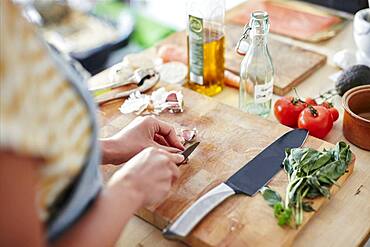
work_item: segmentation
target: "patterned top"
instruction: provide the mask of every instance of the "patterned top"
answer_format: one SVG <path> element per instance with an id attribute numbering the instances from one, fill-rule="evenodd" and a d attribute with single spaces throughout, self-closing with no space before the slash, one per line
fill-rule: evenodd
<path id="1" fill-rule="evenodd" d="M 37 201 L 40 219 L 45 222 L 48 220 L 54 203 L 74 180 L 84 166 L 92 141 L 92 125 L 87 106 L 71 84 L 55 69 L 54 64 L 49 57 L 45 46 L 37 37 L 36 32 L 30 24 L 22 17 L 19 9 L 8 1 L 0 1 L 0 8 L 1 12 L 0 91 L 0 149 L 12 151 L 19 154 L 43 158 L 43 162 L 38 170 L 39 180 L 37 191 Z"/>

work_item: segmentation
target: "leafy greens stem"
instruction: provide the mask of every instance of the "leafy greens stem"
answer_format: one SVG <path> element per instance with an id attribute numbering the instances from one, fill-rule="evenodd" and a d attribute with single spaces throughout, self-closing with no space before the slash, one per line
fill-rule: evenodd
<path id="1" fill-rule="evenodd" d="M 283 201 L 278 193 L 270 188 L 266 188 L 260 191 L 264 198 L 274 209 L 274 214 L 280 226 L 290 224 L 292 227 L 292 217 L 296 228 L 303 223 L 304 212 L 311 212 L 316 210 L 312 206 L 311 201 L 304 199 L 312 199 L 323 196 L 330 198 L 330 186 L 334 185 L 338 186 L 336 182 L 346 171 L 353 155 L 348 144 L 339 141 L 333 149 L 320 151 L 308 148 L 294 148 L 286 151 L 286 156 L 283 162 L 285 171 L 288 177 L 288 184 L 286 188 L 285 201 Z"/>

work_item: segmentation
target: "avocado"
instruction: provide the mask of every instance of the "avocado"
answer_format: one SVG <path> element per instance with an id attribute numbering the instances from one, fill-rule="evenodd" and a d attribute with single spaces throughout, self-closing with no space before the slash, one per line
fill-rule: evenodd
<path id="1" fill-rule="evenodd" d="M 335 84 L 336 89 L 339 95 L 342 96 L 347 91 L 354 87 L 370 84 L 370 69 L 368 66 L 364 65 L 354 65 L 343 71 L 343 72 L 339 77 Z"/>

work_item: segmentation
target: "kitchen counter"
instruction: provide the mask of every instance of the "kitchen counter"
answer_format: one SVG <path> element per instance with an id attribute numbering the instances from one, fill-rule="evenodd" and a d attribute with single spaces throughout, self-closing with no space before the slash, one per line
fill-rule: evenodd
<path id="1" fill-rule="evenodd" d="M 308 223 L 294 242 L 294 246 L 356 246 L 363 245 L 370 236 L 370 152 L 363 150 L 351 145 L 351 147 L 356 156 L 356 162 L 353 174 L 335 196 L 322 208 L 318 211 L 316 216 Z M 298 41 L 272 34 L 275 38 L 319 52 L 328 56 L 328 61 L 326 65 L 321 68 L 297 87 L 301 97 L 316 96 L 320 93 L 334 87 L 334 82 L 328 79 L 328 76 L 338 71 L 331 63 L 331 57 L 335 52 L 345 48 L 354 50 L 355 46 L 352 34 L 352 22 L 350 22 L 337 36 L 328 41 L 315 44 L 310 44 Z M 123 232 L 120 239 L 117 243 L 116 247 L 137 246 L 152 246 L 162 247 L 175 246 L 185 246 L 178 242 L 169 241 L 163 238 L 160 230 L 152 226 L 148 223 L 135 216 L 130 221 Z M 338 109 L 340 113 L 340 117 L 325 140 L 332 143 L 342 140 L 346 141 L 342 132 L 342 121 L 343 111 L 340 98 L 336 98 L 334 104 Z M 237 107 L 238 103 L 238 90 L 231 88 L 225 87 L 222 93 L 214 97 L 214 99 L 226 104 Z M 106 104 L 100 108 L 103 125 L 106 120 L 110 119 L 119 114 L 118 108 L 122 104 L 122 100 L 117 100 Z M 107 79 L 107 71 L 104 71 L 91 79 L 94 83 L 103 82 Z M 269 118 L 272 122 L 276 120 L 272 113 Z M 295 93 L 291 92 L 288 94 L 292 95 Z M 278 96 L 274 96 L 275 101 Z"/>

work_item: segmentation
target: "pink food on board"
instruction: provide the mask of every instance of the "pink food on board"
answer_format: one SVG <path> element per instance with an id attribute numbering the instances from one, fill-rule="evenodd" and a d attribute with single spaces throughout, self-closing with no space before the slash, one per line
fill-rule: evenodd
<path id="1" fill-rule="evenodd" d="M 177 61 L 182 63 L 187 64 L 187 54 L 186 49 L 177 45 L 171 44 L 165 44 L 160 47 L 158 51 L 158 55 L 162 58 L 164 63 L 172 62 L 173 61 Z"/>

